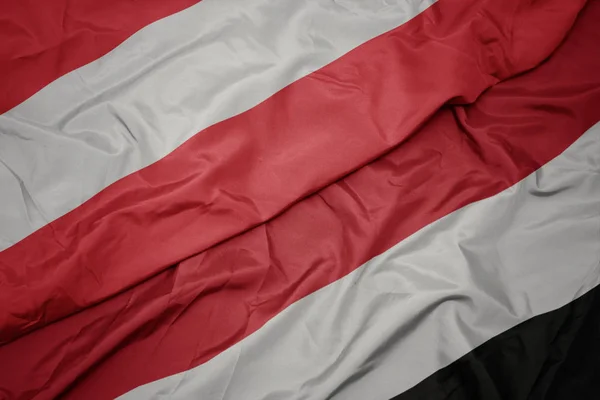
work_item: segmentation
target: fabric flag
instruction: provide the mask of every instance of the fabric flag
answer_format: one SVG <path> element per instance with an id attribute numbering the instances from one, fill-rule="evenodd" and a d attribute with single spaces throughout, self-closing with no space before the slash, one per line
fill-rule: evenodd
<path id="1" fill-rule="evenodd" d="M 137 0 L 1 0 L 0 13 L 0 399 L 400 399 L 600 399 L 600 188 L 600 0 Z"/>

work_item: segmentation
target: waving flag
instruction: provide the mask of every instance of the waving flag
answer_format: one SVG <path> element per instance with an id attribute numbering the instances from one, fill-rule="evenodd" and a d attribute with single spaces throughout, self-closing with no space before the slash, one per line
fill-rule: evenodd
<path id="1" fill-rule="evenodd" d="M 11 399 L 449 399 L 583 399 L 600 397 L 600 201 L 600 0 L 135 0 L 3 0 L 0 12 L 0 398 Z"/>

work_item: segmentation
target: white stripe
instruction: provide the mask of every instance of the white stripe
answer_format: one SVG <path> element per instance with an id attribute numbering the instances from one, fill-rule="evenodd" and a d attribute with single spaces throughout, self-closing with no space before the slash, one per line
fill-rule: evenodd
<path id="1" fill-rule="evenodd" d="M 494 336 L 536 315 L 561 307 L 596 286 L 599 281 L 600 235 L 600 123 L 556 159 L 516 185 L 493 197 L 470 205 L 428 226 L 344 278 L 297 302 L 278 315 L 255 333 L 199 367 L 140 387 L 124 395 L 122 399 L 271 399 L 388 399 L 404 391 Z"/>
<path id="2" fill-rule="evenodd" d="M 203 0 L 199 4 L 148 26 L 107 55 L 57 80 L 23 103 L 0 117 L 0 251 L 76 207 L 113 182 L 163 157 L 199 131 L 215 123 L 251 108 L 287 85 L 334 60 L 358 45 L 405 22 L 430 6 L 436 0 L 276 0 Z"/>

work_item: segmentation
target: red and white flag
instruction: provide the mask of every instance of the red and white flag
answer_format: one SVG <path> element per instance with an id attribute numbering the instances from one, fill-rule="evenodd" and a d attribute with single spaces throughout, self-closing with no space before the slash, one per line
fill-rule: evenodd
<path id="1" fill-rule="evenodd" d="M 600 180 L 600 0 L 0 0 L 0 399 L 336 399 L 596 399 L 600 393 Z"/>

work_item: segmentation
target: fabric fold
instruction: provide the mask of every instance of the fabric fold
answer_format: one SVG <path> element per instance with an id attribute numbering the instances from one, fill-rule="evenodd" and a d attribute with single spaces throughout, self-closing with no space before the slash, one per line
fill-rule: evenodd
<path id="1" fill-rule="evenodd" d="M 171 266 L 273 217 L 294 203 L 362 166 L 408 139 L 443 104 L 452 98 L 469 103 L 498 81 L 532 68 L 549 56 L 568 31 L 585 2 L 552 0 L 536 1 L 476 1 L 442 0 L 405 24 L 368 42 L 325 67 L 292 84 L 251 110 L 212 126 L 196 135 L 163 159 L 114 183 L 77 208 L 0 253 L 0 275 L 4 277 L 0 289 L 0 340 L 5 343 L 33 330 L 97 303 L 146 280 Z"/>
<path id="2" fill-rule="evenodd" d="M 556 214 L 594 210 L 591 181 L 597 164 L 583 152 L 561 154 L 600 118 L 598 107 L 600 100 L 596 22 L 599 7 L 587 7 L 574 29 L 552 57 L 533 71 L 494 86 L 469 106 L 445 106 L 406 142 L 377 160 L 290 207 L 278 217 L 185 260 L 108 299 L 30 333 L 0 347 L 0 360 L 15 360 L 10 364 L 0 363 L 0 388 L 8 396 L 26 398 L 113 398 L 143 384 L 206 365 L 203 376 L 227 376 L 234 386 L 240 384 L 230 367 L 238 361 L 237 352 L 253 334 L 269 339 L 265 325 L 281 314 L 284 321 L 300 321 L 293 312 L 284 313 L 303 299 L 318 297 L 321 289 L 332 293 L 347 287 L 375 297 L 380 307 L 411 298 L 412 282 L 418 282 L 431 292 L 454 290 L 453 296 L 426 305 L 423 317 L 443 310 L 452 299 L 464 298 L 482 291 L 461 291 L 455 280 L 494 289 L 488 296 L 523 316 L 531 315 L 526 301 L 515 308 L 510 293 L 528 293 L 515 277 L 510 285 L 489 285 L 485 272 L 477 273 L 478 247 L 487 243 L 486 254 L 494 256 L 494 241 L 485 240 L 519 222 L 516 212 L 544 217 L 522 225 L 510 243 L 521 248 L 529 243 L 523 233 L 540 231 L 549 209 Z M 452 235 L 455 240 L 438 242 L 441 247 L 430 247 L 438 235 L 422 233 L 428 240 L 402 244 L 403 240 L 456 211 L 469 212 L 469 206 L 488 197 L 487 205 L 464 225 L 469 232 L 488 218 L 499 230 L 478 230 L 466 241 Z M 441 266 L 436 276 L 422 263 L 407 263 L 399 271 L 393 262 L 380 274 L 355 271 L 396 245 L 406 250 L 404 260 L 419 252 L 433 263 L 445 263 L 444 248 L 472 267 L 472 279 L 463 268 L 446 271 Z M 329 349 L 318 344 L 337 340 L 316 323 L 285 327 L 283 331 L 300 333 L 312 355 Z M 328 301 L 314 308 L 316 321 L 355 321 L 347 315 L 358 303 L 338 303 L 340 312 L 327 316 Z M 553 286 L 536 287 L 540 274 L 527 275 L 541 307 L 547 307 Z M 494 259 L 496 281 L 502 278 L 502 262 L 511 265 L 512 246 Z M 548 178 L 546 170 L 533 173 L 558 155 L 566 165 Z M 586 195 L 586 208 L 573 206 L 570 189 Z M 354 272 L 354 276 L 375 276 L 364 285 L 352 285 L 353 280 L 339 281 Z M 576 147 L 594 154 L 594 135 Z M 301 359 L 287 358 L 283 352 L 265 354 L 301 366 Z M 550 208 L 546 201 L 558 193 L 565 207 Z M 568 190 L 567 176 L 584 176 Z M 583 233 L 594 227 L 594 218 L 580 225 Z M 524 212 L 519 206 L 525 197 L 533 201 Z M 411 382 L 424 378 L 432 370 L 422 370 Z M 355 371 L 370 371 L 376 364 L 368 363 Z M 568 225 L 553 223 L 555 234 Z M 518 191 L 510 188 L 514 183 L 530 189 Z M 536 265 L 533 258 L 512 261 Z M 395 396 L 394 386 L 380 387 Z M 522 256 L 545 256 L 520 250 Z M 240 372 L 250 367 L 240 361 Z M 403 312 L 418 313 L 401 305 Z M 560 268 L 552 269 L 564 279 Z M 528 183 L 518 183 L 529 174 Z M 374 350 L 373 357 L 385 355 Z M 400 383 L 396 377 L 386 382 Z M 456 215 L 450 220 L 462 223 Z M 545 245 L 544 237 L 535 243 Z M 250 347 L 259 353 L 262 347 Z M 568 247 L 576 254 L 578 247 Z"/>

